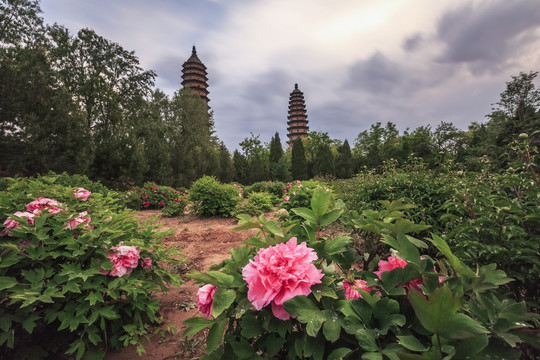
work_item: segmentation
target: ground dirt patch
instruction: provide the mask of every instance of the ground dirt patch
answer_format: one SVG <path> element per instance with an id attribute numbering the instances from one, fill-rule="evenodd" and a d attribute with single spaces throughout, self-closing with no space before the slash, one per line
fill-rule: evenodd
<path id="1" fill-rule="evenodd" d="M 161 217 L 159 210 L 138 211 L 137 216 L 141 221 L 150 220 L 154 217 L 159 216 L 154 223 L 161 230 L 171 230 L 173 234 L 162 241 L 168 247 L 175 247 L 184 254 L 187 260 L 186 265 L 174 270 L 178 273 L 182 274 L 191 269 L 206 271 L 212 265 L 217 264 L 229 257 L 229 249 L 236 247 L 256 233 L 256 231 L 236 231 L 230 230 L 237 225 L 237 219 L 232 218 L 216 218 L 202 219 L 189 215 L 173 218 Z M 143 342 L 146 353 L 139 357 L 134 346 L 129 346 L 119 353 L 112 351 L 106 355 L 105 360 L 122 360 L 145 359 L 167 360 L 184 359 L 197 359 L 204 353 L 205 345 L 204 334 L 189 341 L 182 338 L 183 327 L 181 322 L 197 314 L 196 295 L 199 285 L 188 279 L 183 279 L 187 281 L 179 287 L 170 287 L 168 293 L 159 295 L 161 314 L 165 319 L 165 324 L 173 324 L 179 332 L 175 334 L 167 333 L 163 336 L 158 334 Z"/>

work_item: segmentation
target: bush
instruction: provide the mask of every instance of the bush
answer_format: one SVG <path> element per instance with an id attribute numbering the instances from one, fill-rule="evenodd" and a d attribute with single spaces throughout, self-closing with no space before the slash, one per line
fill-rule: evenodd
<path id="1" fill-rule="evenodd" d="M 272 194 L 261 192 L 253 192 L 249 194 L 249 195 L 247 200 L 238 204 L 236 212 L 239 214 L 245 214 L 254 215 L 265 212 L 268 212 L 272 210 L 276 199 Z"/>
<path id="2" fill-rule="evenodd" d="M 160 322 L 158 301 L 153 296 L 154 292 L 167 291 L 166 283 L 179 285 L 179 278 L 164 267 L 168 262 L 179 263 L 171 258 L 176 252 L 164 249 L 160 240 L 167 234 L 153 231 L 152 225 L 138 223 L 131 212 L 123 210 L 115 193 L 92 193 L 83 189 L 58 185 L 56 175 L 34 179 L 22 178 L 13 182 L 6 191 L 0 192 L 0 220 L 4 225 L 0 228 L 4 236 L 0 242 L 0 333 L 0 358 L 23 358 L 23 352 L 32 349 L 33 353 L 52 354 L 63 352 L 76 355 L 77 360 L 84 356 L 99 359 L 105 354 L 98 346 L 105 343 L 117 350 L 129 344 L 138 344 L 138 352 L 144 351 L 138 338 L 149 333 L 149 324 Z"/>
<path id="3" fill-rule="evenodd" d="M 281 229 L 278 223 L 259 217 L 240 216 L 239 230 L 256 229 L 261 230 L 243 246 L 231 251 L 231 258 L 214 267 L 207 273 L 192 271 L 187 275 L 204 285 L 198 292 L 199 309 L 205 317 L 196 317 L 186 320 L 184 336 L 190 337 L 207 328 L 207 355 L 200 359 L 295 358 L 324 359 L 438 359 L 493 358 L 518 359 L 520 354 L 515 345 L 525 343 L 537 346 L 538 315 L 528 312 L 525 303 L 506 298 L 500 287 L 512 280 L 494 265 L 480 266 L 473 271 L 456 257 L 443 239 L 435 235 L 427 240 L 440 251 L 438 259 L 422 254 L 427 243 L 409 235 L 419 226 L 405 219 L 403 213 L 396 208 L 364 230 L 378 234 L 383 242 L 393 250 L 375 266 L 358 270 L 359 255 L 350 247 L 351 239 L 345 235 L 332 238 L 321 237 L 321 228 L 337 220 L 344 211 L 340 200 L 332 207 L 331 195 L 323 189 L 316 189 L 309 208 L 292 209 L 301 218 L 296 225 Z M 404 209 L 410 206 L 394 203 Z"/>
<path id="4" fill-rule="evenodd" d="M 187 205 L 188 205 L 189 199 L 187 195 L 183 195 L 179 194 L 173 199 L 168 199 L 166 205 L 161 209 L 161 213 L 166 216 L 171 217 L 178 216 L 182 216 Z"/>
<path id="5" fill-rule="evenodd" d="M 208 176 L 204 176 L 193 183 L 190 189 L 190 201 L 192 205 L 192 209 L 199 215 L 203 217 L 217 216 L 228 217 L 234 214 L 238 203 L 242 197 L 237 188 L 233 185 L 223 185 L 213 177 Z"/>
<path id="6" fill-rule="evenodd" d="M 146 182 L 142 188 L 133 188 L 127 191 L 124 196 L 126 205 L 128 208 L 136 210 L 145 209 L 154 209 L 161 210 L 162 213 L 167 216 L 175 216 L 182 215 L 188 201 L 187 198 L 187 190 L 183 188 L 176 189 L 171 187 L 158 185 L 153 182 Z"/>
<path id="7" fill-rule="evenodd" d="M 287 183 L 287 186 L 284 187 L 284 195 L 282 205 L 282 207 L 288 210 L 292 208 L 303 207 L 308 207 L 309 205 L 315 189 L 323 187 L 320 182 L 312 180 L 301 181 L 297 180 L 296 181 Z M 323 188 L 330 191 L 328 187 Z"/>
<path id="8" fill-rule="evenodd" d="M 256 192 L 265 192 L 274 195 L 274 199 L 278 200 L 284 197 L 286 184 L 282 182 L 278 181 L 266 181 L 264 182 L 258 182 L 253 184 L 249 186 L 245 189 L 244 195 L 247 196 L 251 193 Z"/>

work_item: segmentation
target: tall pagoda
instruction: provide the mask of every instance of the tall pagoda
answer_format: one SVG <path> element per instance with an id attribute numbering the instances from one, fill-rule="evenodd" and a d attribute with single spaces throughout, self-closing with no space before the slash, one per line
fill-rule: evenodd
<path id="1" fill-rule="evenodd" d="M 207 80 L 208 82 L 206 67 L 201 61 L 198 57 L 195 46 L 193 46 L 192 50 L 192 54 L 188 60 L 183 64 L 182 68 L 182 83 L 183 87 L 187 87 L 191 88 L 194 92 L 202 97 L 208 104 L 209 100 L 208 95 L 209 94 Z"/>
<path id="2" fill-rule="evenodd" d="M 288 129 L 288 141 L 290 145 L 297 137 L 306 138 L 309 130 L 305 104 L 303 92 L 298 89 L 298 84 L 295 84 L 295 88 L 290 94 L 289 104 L 288 111 Z"/>

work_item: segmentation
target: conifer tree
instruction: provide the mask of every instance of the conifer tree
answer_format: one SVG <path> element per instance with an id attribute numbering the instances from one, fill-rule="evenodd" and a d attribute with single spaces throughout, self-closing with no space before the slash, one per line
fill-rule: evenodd
<path id="1" fill-rule="evenodd" d="M 234 166 L 229 152 L 227 148 L 223 142 L 220 144 L 219 161 L 219 175 L 218 177 L 221 183 L 228 183 L 232 181 L 234 176 Z"/>
<path id="2" fill-rule="evenodd" d="M 247 159 L 236 149 L 233 154 L 234 176 L 234 181 L 238 182 L 241 184 L 248 184 L 248 176 L 249 164 Z"/>
<path id="3" fill-rule="evenodd" d="M 314 176 L 323 176 L 334 175 L 334 160 L 332 152 L 328 144 L 321 144 L 317 149 L 315 159 L 313 166 L 313 172 Z"/>
<path id="4" fill-rule="evenodd" d="M 292 150 L 291 164 L 292 172 L 291 170 L 293 179 L 298 180 L 306 180 L 308 177 L 307 164 L 304 147 L 303 143 L 301 138 L 297 138 L 293 143 Z"/>
<path id="5" fill-rule="evenodd" d="M 353 173 L 353 166 L 351 150 L 349 145 L 348 140 L 345 140 L 343 144 L 338 147 L 338 153 L 335 164 L 336 176 L 339 178 L 346 179 L 351 177 Z"/>

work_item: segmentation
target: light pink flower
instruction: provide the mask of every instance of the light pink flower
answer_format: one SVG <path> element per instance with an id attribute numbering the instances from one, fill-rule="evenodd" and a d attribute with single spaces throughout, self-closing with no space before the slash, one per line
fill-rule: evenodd
<path id="1" fill-rule="evenodd" d="M 49 213 L 56 214 L 67 210 L 67 206 L 65 210 L 59 207 L 63 205 L 55 200 L 47 198 L 39 197 L 33 201 L 26 205 L 27 211 L 32 213 L 35 215 L 39 215 L 43 209 L 48 209 Z"/>
<path id="2" fill-rule="evenodd" d="M 3 224 L 5 225 L 6 229 L 13 229 L 17 228 L 20 224 L 18 221 L 11 219 L 11 217 L 8 217 L 4 222 Z"/>
<path id="3" fill-rule="evenodd" d="M 89 224 L 91 220 L 92 219 L 88 216 L 86 211 L 79 213 L 79 216 L 76 218 L 68 220 L 67 228 L 71 230 L 75 229 L 77 226 L 84 223 Z M 88 228 L 92 229 L 94 228 L 89 225 L 87 225 Z"/>
<path id="4" fill-rule="evenodd" d="M 284 199 L 285 201 L 289 201 L 290 199 L 289 195 L 288 197 L 287 195 Z"/>
<path id="5" fill-rule="evenodd" d="M 81 201 L 87 201 L 91 193 L 91 192 L 83 188 L 79 187 L 76 192 L 73 193 L 73 195 Z"/>
<path id="6" fill-rule="evenodd" d="M 242 269 L 242 274 L 248 285 L 248 298 L 257 311 L 271 303 L 273 315 L 280 319 L 285 320 L 290 319 L 290 314 L 285 311 L 283 307 L 284 302 L 298 295 L 307 295 L 311 293 L 311 285 L 321 283 L 322 270 L 317 269 L 312 262 L 318 258 L 314 250 L 307 247 L 305 241 L 297 246 L 297 240 L 294 236 L 288 242 L 275 245 L 265 249 L 260 249 L 257 255 Z"/>
<path id="7" fill-rule="evenodd" d="M 19 211 L 14 213 L 14 216 L 21 217 L 26 217 L 28 223 L 30 224 L 34 224 L 35 222 L 35 216 L 33 213 L 27 212 L 23 212 Z"/>
<path id="8" fill-rule="evenodd" d="M 203 314 L 208 317 L 212 317 L 212 309 L 213 299 L 214 295 L 218 288 L 210 283 L 199 288 L 197 295 L 198 306 L 198 310 Z"/>
<path id="9" fill-rule="evenodd" d="M 362 296 L 358 290 L 362 290 L 368 292 L 368 294 L 371 290 L 371 288 L 366 286 L 367 282 L 363 280 L 357 279 L 355 279 L 353 284 L 346 280 L 343 283 L 342 289 L 345 289 L 345 299 L 355 299 L 362 298 Z"/>
<path id="10" fill-rule="evenodd" d="M 115 247 L 114 246 L 110 249 L 112 250 L 107 256 L 110 262 L 113 263 L 113 270 L 99 270 L 104 275 L 108 275 L 120 277 L 127 274 L 130 274 L 134 268 L 136 268 L 138 264 L 140 250 L 135 246 L 129 246 L 122 245 Z"/>

